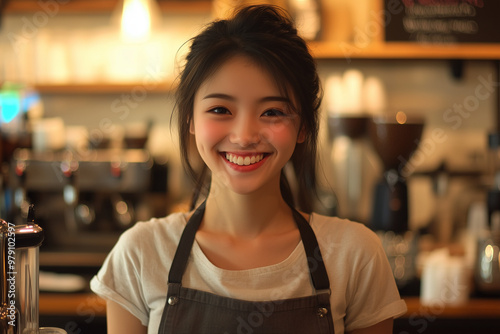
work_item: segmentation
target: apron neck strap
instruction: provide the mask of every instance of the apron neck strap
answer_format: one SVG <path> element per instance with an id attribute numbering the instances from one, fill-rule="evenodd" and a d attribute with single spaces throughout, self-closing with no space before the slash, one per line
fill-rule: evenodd
<path id="1" fill-rule="evenodd" d="M 206 202 L 204 201 L 196 210 L 191 217 L 186 225 L 182 234 L 169 272 L 168 281 L 170 283 L 176 283 L 181 284 L 183 275 L 185 271 L 190 253 L 195 239 L 196 233 L 202 221 L 205 209 Z"/>
<path id="2" fill-rule="evenodd" d="M 294 219 L 300 233 L 307 257 L 308 266 L 313 285 L 316 290 L 330 290 L 330 285 L 327 273 L 320 250 L 315 234 L 310 225 L 302 215 L 295 209 L 291 207 Z M 183 275 L 187 266 L 188 259 L 194 242 L 196 233 L 202 221 L 205 210 L 206 202 L 203 202 L 195 211 L 189 220 L 182 234 L 169 272 L 168 283 L 181 283 Z"/>
<path id="3" fill-rule="evenodd" d="M 322 290 L 330 290 L 330 284 L 327 272 L 316 236 L 312 228 L 305 218 L 295 208 L 291 207 L 294 219 L 299 230 L 306 254 L 309 271 L 313 285 L 317 291 Z"/>

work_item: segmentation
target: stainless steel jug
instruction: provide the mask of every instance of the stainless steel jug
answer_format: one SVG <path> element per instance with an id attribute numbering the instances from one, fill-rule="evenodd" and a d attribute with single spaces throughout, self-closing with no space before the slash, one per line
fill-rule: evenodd
<path id="1" fill-rule="evenodd" d="M 39 328 L 39 307 L 38 303 L 39 295 L 39 248 L 44 238 L 43 230 L 34 222 L 34 207 L 30 206 L 27 223 L 18 226 L 0 219 L 0 240 L 1 270 L 0 299 L 1 305 L 0 328 L 0 334 L 38 334 Z"/>

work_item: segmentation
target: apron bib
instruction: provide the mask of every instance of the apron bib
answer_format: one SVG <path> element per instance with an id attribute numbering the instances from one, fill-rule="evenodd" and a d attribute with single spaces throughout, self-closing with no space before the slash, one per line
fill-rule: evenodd
<path id="1" fill-rule="evenodd" d="M 183 232 L 169 272 L 167 299 L 162 316 L 158 334 L 257 334 L 261 333 L 272 334 L 334 334 L 330 303 L 330 287 L 328 277 L 314 232 L 303 216 L 292 208 L 294 218 L 299 230 L 308 260 L 309 272 L 316 292 L 313 296 L 280 300 L 256 302 L 241 300 L 225 297 L 202 291 L 182 287 L 181 282 L 195 238 L 196 233 L 201 223 L 205 208 L 204 202 L 196 210 L 188 222 Z"/>

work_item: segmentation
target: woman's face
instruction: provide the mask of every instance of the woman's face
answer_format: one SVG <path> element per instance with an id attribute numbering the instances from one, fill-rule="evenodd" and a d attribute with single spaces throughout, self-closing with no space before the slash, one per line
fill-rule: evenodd
<path id="1" fill-rule="evenodd" d="M 239 194 L 247 194 L 268 187 L 279 186 L 280 171 L 290 158 L 295 148 L 296 143 L 304 140 L 300 130 L 300 118 L 290 107 L 293 102 L 288 100 L 280 91 L 268 73 L 245 56 L 234 56 L 227 61 L 201 85 L 195 96 L 193 115 L 190 131 L 195 137 L 197 148 L 202 158 L 212 173 L 212 180 Z"/>

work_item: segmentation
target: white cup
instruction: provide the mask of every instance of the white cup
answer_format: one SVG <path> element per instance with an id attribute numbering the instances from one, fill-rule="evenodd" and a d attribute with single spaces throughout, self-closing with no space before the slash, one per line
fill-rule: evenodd
<path id="1" fill-rule="evenodd" d="M 470 270 L 467 266 L 465 258 L 450 256 L 447 249 L 443 249 L 435 250 L 424 263 L 421 280 L 421 294 L 420 296 L 422 305 L 429 306 L 438 304 L 445 305 L 462 305 L 466 303 L 468 299 L 470 290 L 469 282 L 470 278 Z"/>

